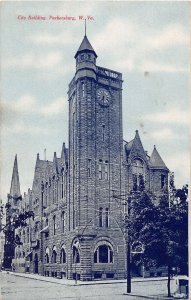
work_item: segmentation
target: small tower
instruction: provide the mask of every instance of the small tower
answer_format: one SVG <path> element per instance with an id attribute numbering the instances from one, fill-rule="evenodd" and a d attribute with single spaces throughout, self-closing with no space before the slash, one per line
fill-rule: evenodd
<path id="1" fill-rule="evenodd" d="M 151 187 L 153 192 L 158 196 L 160 196 L 166 189 L 167 191 L 168 183 L 168 176 L 169 170 L 166 166 L 158 151 L 157 150 L 155 145 L 154 144 L 154 148 L 150 158 L 151 179 Z"/>
<path id="2" fill-rule="evenodd" d="M 96 79 L 96 61 L 97 55 L 90 43 L 86 35 L 85 35 L 79 48 L 75 56 L 76 62 L 76 74 L 75 78 L 76 80 L 82 77 L 87 76 Z"/>

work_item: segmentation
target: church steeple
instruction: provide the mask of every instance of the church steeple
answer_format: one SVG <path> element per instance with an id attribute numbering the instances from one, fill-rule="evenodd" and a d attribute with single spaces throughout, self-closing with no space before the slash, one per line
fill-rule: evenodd
<path id="1" fill-rule="evenodd" d="M 12 178 L 10 191 L 10 195 L 13 197 L 17 196 L 18 198 L 21 194 L 20 193 L 20 188 L 19 175 L 18 170 L 17 155 L 15 155 L 15 157 L 13 169 Z"/>

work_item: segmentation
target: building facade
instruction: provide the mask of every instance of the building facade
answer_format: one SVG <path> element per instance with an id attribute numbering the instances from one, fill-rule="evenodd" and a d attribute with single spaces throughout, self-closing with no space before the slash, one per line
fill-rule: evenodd
<path id="1" fill-rule="evenodd" d="M 16 270 L 38 273 L 46 276 L 65 277 L 69 279 L 91 280 L 105 278 L 124 278 L 126 273 L 126 238 L 123 226 L 124 215 L 127 210 L 128 195 L 131 190 L 137 190 L 144 184 L 146 189 L 159 196 L 168 185 L 168 171 L 155 146 L 151 156 L 147 154 L 142 145 L 138 131 L 136 131 L 134 139 L 129 142 L 123 141 L 122 110 L 122 74 L 96 65 L 97 55 L 86 36 L 85 36 L 75 56 L 76 64 L 76 72 L 69 85 L 68 95 L 69 107 L 69 131 L 68 148 L 63 144 L 60 157 L 54 152 L 53 161 L 43 160 L 37 155 L 32 188 L 22 199 L 16 200 L 19 211 L 33 210 L 34 214 L 34 220 L 30 219 L 25 227 L 16 229 L 15 233 L 23 244 L 15 246 L 14 263 Z M 23 270 L 23 260 L 26 264 Z M 9 199 L 13 197 L 10 192 Z M 20 185 L 17 189 L 20 193 Z"/>

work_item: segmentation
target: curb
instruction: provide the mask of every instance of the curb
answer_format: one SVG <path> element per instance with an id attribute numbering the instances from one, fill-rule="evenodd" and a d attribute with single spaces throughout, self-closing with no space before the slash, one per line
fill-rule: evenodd
<path id="1" fill-rule="evenodd" d="M 142 299 L 142 298 L 145 299 L 150 299 L 159 300 L 163 300 L 167 299 L 170 300 L 175 298 L 171 297 L 163 296 L 165 297 L 161 296 L 154 296 L 150 295 L 152 296 L 140 295 L 129 293 L 123 293 L 123 295 L 133 296 L 139 299 L 139 298 Z"/>
<path id="2" fill-rule="evenodd" d="M 94 285 L 113 284 L 126 283 L 126 280 L 121 280 L 101 281 L 90 281 L 86 282 L 80 281 L 78 279 L 78 283 L 72 282 L 68 280 L 65 281 L 67 282 L 61 281 L 63 279 L 55 278 L 55 279 L 43 276 L 36 277 L 30 276 L 24 276 L 27 275 L 26 273 L 17 273 L 8 271 L 8 274 L 17 276 L 19 277 L 42 281 L 52 283 L 68 286 L 77 286 Z M 161 278 L 148 278 L 144 280 L 145 279 L 134 278 L 132 279 L 132 283 L 139 282 L 161 281 L 165 281 L 167 279 L 163 277 Z M 27 274 L 29 275 L 33 275 L 34 274 Z M 4 272 L 6 272 L 5 270 Z M 155 297 L 154 299 L 156 299 Z"/>

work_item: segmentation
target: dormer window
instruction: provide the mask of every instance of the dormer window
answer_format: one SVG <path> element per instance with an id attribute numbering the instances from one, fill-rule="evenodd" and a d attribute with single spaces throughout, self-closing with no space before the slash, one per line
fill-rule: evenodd
<path id="1" fill-rule="evenodd" d="M 139 159 L 135 159 L 133 162 L 132 167 L 133 183 L 133 189 L 134 191 L 141 190 L 144 188 L 144 166 L 143 162 Z"/>

